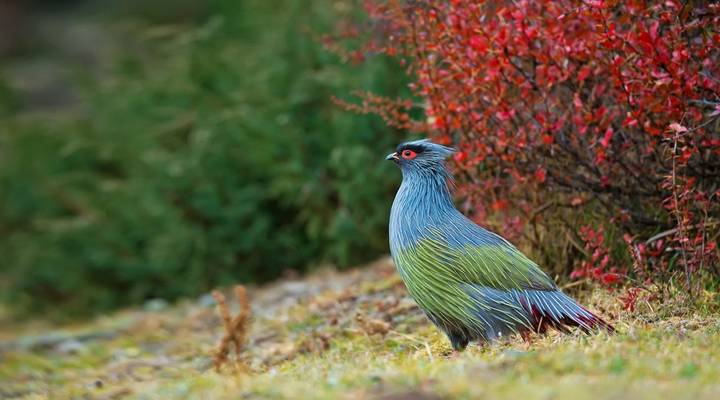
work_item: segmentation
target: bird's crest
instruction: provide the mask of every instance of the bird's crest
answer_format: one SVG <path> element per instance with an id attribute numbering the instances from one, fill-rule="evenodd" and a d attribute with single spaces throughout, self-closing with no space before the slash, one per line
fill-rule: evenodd
<path id="1" fill-rule="evenodd" d="M 435 143 L 426 138 L 424 139 L 406 142 L 402 143 L 397 146 L 396 151 L 398 154 L 407 149 L 411 150 L 419 154 L 424 153 L 428 153 L 435 158 L 443 159 L 443 160 L 455 152 L 455 149 L 450 147 Z"/>

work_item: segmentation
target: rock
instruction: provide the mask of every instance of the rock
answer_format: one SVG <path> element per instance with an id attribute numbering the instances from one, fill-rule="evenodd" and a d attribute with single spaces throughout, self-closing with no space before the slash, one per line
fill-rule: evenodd
<path id="1" fill-rule="evenodd" d="M 168 303 L 166 300 L 158 298 L 159 299 L 153 299 L 149 300 L 143 305 L 143 309 L 147 311 L 154 312 L 162 311 L 168 307 Z"/>
<path id="2" fill-rule="evenodd" d="M 103 340 L 107 340 L 116 336 L 118 332 L 104 331 L 94 331 L 73 335 L 63 331 L 53 331 L 38 335 L 30 335 L 24 336 L 14 341 L 10 341 L 0 342 L 0 352 L 13 350 L 32 351 L 55 350 L 65 342 L 75 341 L 81 344 L 90 341 Z"/>
<path id="3" fill-rule="evenodd" d="M 213 307 L 217 304 L 215 300 L 210 293 L 206 293 L 198 298 L 197 300 L 197 304 L 202 307 L 209 308 Z"/>
<path id="4" fill-rule="evenodd" d="M 66 355 L 74 355 L 79 354 L 85 351 L 87 347 L 79 341 L 74 339 L 70 339 L 63 341 L 56 345 L 54 349 L 57 352 Z"/>

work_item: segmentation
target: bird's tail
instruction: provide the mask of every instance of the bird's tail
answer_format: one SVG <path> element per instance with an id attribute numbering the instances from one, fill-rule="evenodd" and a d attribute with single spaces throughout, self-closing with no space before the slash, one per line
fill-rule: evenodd
<path id="1" fill-rule="evenodd" d="M 552 291 L 526 290 L 519 297 L 520 302 L 530 316 L 530 321 L 535 332 L 542 333 L 546 332 L 548 328 L 553 328 L 563 332 L 568 332 L 567 327 L 578 327 L 586 332 L 594 330 L 604 330 L 610 333 L 615 331 L 614 327 L 576 302 L 575 300 L 558 290 Z"/>

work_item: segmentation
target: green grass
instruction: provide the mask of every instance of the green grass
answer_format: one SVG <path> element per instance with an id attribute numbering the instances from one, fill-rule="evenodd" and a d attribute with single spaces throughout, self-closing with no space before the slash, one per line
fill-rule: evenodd
<path id="1" fill-rule="evenodd" d="M 676 304 L 643 303 L 633 314 L 626 313 L 607 291 L 598 289 L 582 297 L 584 302 L 614 322 L 619 332 L 614 335 L 552 335 L 536 338 L 531 346 L 515 338 L 485 347 L 474 346 L 454 357 L 444 337 L 430 325 L 407 298 L 403 287 L 387 262 L 383 261 L 366 269 L 343 274 L 326 272 L 298 281 L 251 290 L 254 313 L 249 342 L 242 356 L 245 367 L 225 366 L 219 374 L 212 367 L 212 354 L 223 331 L 212 306 L 206 301 L 190 301 L 157 311 L 129 310 L 76 326 L 54 327 L 37 322 L 11 326 L 0 318 L 0 398 L 41 399 L 89 398 L 94 399 L 128 399 L 347 398 L 425 399 L 444 398 L 543 399 L 593 399 L 720 398 L 720 319 L 710 306 L 696 312 Z M 359 313 L 364 321 L 384 321 L 377 330 L 356 318 Z"/>

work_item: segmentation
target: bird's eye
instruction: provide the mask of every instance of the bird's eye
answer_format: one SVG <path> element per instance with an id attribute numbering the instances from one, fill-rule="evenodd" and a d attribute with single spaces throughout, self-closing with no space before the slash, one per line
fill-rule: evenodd
<path id="1" fill-rule="evenodd" d="M 410 160 L 414 159 L 417 155 L 418 154 L 414 151 L 407 149 L 402 152 L 402 157 L 405 159 Z"/>

